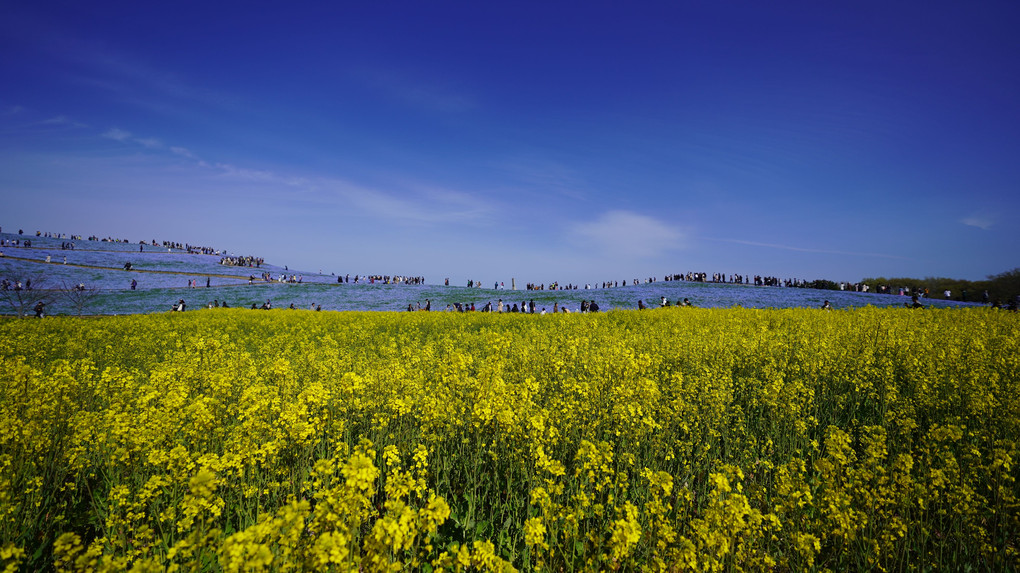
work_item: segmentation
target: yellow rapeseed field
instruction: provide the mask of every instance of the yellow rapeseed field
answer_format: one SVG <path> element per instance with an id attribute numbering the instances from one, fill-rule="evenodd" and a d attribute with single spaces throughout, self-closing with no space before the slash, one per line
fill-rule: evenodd
<path id="1" fill-rule="evenodd" d="M 0 570 L 139 571 L 205 570 L 476 571 L 1008 570 L 1020 569 L 1020 514 L 1017 464 L 1020 429 L 1020 316 L 986 309 L 715 310 L 677 309 L 544 316 L 477 313 L 328 313 L 218 309 L 174 314 L 86 319 L 0 320 Z"/>

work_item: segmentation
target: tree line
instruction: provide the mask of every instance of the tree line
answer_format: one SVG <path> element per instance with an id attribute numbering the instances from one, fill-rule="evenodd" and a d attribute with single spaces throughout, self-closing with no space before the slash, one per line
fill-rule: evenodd
<path id="1" fill-rule="evenodd" d="M 870 292 L 880 292 L 880 286 L 887 286 L 894 295 L 900 287 L 909 288 L 912 293 L 928 289 L 931 298 L 943 298 L 943 293 L 947 290 L 951 291 L 951 300 L 970 302 L 984 302 L 984 292 L 988 291 L 988 303 L 998 301 L 1003 304 L 1016 299 L 1020 294 L 1020 267 L 1005 272 L 988 276 L 986 280 L 973 281 L 940 277 L 930 277 L 922 279 L 912 278 L 867 278 L 862 281 L 869 286 Z"/>

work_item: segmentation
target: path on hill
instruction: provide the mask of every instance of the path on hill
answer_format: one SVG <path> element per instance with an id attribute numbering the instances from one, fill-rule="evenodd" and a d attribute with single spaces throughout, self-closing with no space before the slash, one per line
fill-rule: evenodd
<path id="1" fill-rule="evenodd" d="M 140 273 L 179 275 L 224 278 L 247 282 L 248 278 L 240 275 L 233 275 L 180 271 L 164 271 L 160 270 L 132 269 L 128 270 L 121 268 L 65 263 L 55 261 L 47 262 L 43 260 L 6 255 L 2 258 L 40 264 L 54 265 L 60 267 L 70 267 Z"/>
<path id="2" fill-rule="evenodd" d="M 189 252 L 184 249 L 164 250 L 168 248 L 149 247 L 146 251 L 137 251 L 125 249 L 104 249 L 75 247 L 71 249 L 60 249 L 57 247 L 37 246 L 33 245 L 31 246 L 9 246 L 12 248 L 23 250 L 59 250 L 71 252 L 88 252 L 136 254 L 184 254 L 198 256 L 221 257 L 226 255 L 217 255 L 213 254 Z"/>

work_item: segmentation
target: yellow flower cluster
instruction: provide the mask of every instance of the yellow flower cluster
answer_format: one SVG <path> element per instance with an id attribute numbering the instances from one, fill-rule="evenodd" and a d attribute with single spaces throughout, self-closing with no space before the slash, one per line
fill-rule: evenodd
<path id="1" fill-rule="evenodd" d="M 230 309 L 166 315 L 0 322 L 0 570 L 84 571 L 266 570 L 413 571 L 801 570 L 1020 569 L 1020 469 L 1020 323 L 1016 315 L 979 309 L 918 311 L 867 308 L 853 311 L 694 309 L 669 314 L 628 311 L 550 316 L 426 313 L 253 313 Z"/>

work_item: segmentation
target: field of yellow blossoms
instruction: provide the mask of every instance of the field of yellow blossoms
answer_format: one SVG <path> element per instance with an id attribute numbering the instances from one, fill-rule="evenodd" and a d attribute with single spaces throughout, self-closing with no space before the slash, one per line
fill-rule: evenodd
<path id="1" fill-rule="evenodd" d="M 556 315 L 425 313 L 328 313 L 218 309 L 173 314 L 86 319 L 0 320 L 0 571 L 208 570 L 465 571 L 1020 570 L 1020 511 L 1017 462 L 1020 457 L 1020 316 L 986 309 L 864 309 L 850 311 L 683 309 Z"/>

